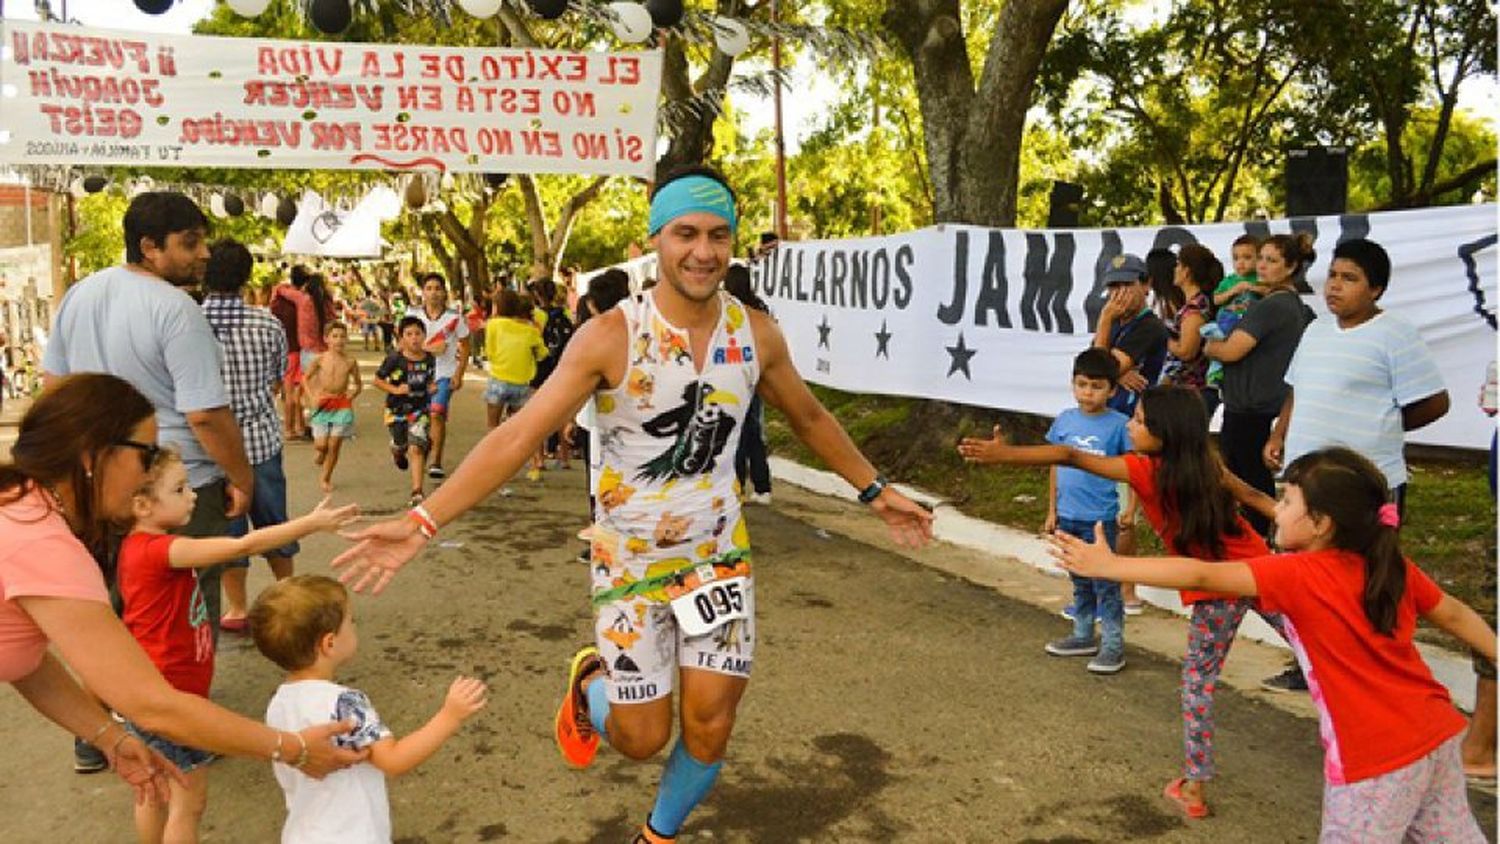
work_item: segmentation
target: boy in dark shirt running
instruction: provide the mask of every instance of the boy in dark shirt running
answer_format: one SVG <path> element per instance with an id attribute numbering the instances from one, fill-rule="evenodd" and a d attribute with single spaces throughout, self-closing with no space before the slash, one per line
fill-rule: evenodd
<path id="1" fill-rule="evenodd" d="M 429 431 L 429 402 L 436 362 L 434 356 L 422 348 L 427 333 L 421 319 L 408 316 L 399 323 L 397 350 L 391 353 L 378 368 L 374 382 L 376 388 L 387 394 L 385 405 L 385 423 L 390 432 L 392 457 L 397 469 L 409 470 L 411 479 L 411 506 L 423 501 L 423 485 L 426 457 L 430 446 Z"/>

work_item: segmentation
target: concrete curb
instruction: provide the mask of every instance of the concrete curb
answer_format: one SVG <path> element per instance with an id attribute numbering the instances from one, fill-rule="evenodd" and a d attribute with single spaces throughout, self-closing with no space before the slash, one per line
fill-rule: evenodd
<path id="1" fill-rule="evenodd" d="M 904 494 L 916 501 L 932 506 L 935 516 L 933 530 L 936 539 L 989 555 L 997 572 L 1014 559 L 1052 576 L 1062 578 L 1066 574 L 1052 563 L 1044 541 L 1038 535 L 965 515 L 934 494 L 903 484 L 893 484 Z M 1447 687 L 1455 703 L 1466 711 L 1473 711 L 1476 676 L 1468 655 L 1419 642 L 1418 647 L 1437 680 Z M 819 494 L 853 501 L 857 493 L 850 485 L 833 473 L 808 467 L 787 459 L 773 456 L 768 461 L 775 478 Z M 1239 635 L 1284 649 L 1288 646 L 1262 619 L 1252 613 L 1245 616 Z M 1137 592 L 1143 601 L 1185 617 L 1187 613 L 1175 591 L 1141 586 Z"/>

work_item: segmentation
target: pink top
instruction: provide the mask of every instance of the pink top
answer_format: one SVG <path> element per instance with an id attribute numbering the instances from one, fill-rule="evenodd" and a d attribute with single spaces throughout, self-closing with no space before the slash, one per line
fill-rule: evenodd
<path id="1" fill-rule="evenodd" d="M 303 351 L 314 352 L 327 351 L 319 325 L 316 306 L 311 296 L 289 284 L 279 284 L 273 291 L 273 298 L 285 298 L 295 305 L 297 313 L 297 331 L 299 345 Z"/>
<path id="2" fill-rule="evenodd" d="M 49 506 L 44 492 L 33 491 L 12 502 L 0 506 L 0 682 L 13 682 L 29 675 L 39 666 L 48 646 L 47 637 L 15 600 L 21 597 L 56 597 L 108 603 L 108 594 L 98 565 L 80 541 L 73 535 L 61 513 Z"/>

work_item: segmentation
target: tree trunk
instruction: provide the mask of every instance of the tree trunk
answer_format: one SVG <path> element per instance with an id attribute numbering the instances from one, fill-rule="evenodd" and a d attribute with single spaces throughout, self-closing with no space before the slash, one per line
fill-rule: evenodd
<path id="1" fill-rule="evenodd" d="M 549 227 L 534 177 L 528 174 L 521 174 L 516 178 L 522 190 L 532 242 L 532 261 L 530 279 L 552 277 L 560 260 L 575 217 L 584 208 L 597 197 L 608 180 L 608 176 L 599 176 L 586 187 L 568 199 L 559 213 L 556 223 Z"/>
<path id="2" fill-rule="evenodd" d="M 731 74 L 735 59 L 715 49 L 705 72 L 695 81 L 690 81 L 690 69 L 681 39 L 668 34 L 665 46 L 662 86 L 667 105 L 685 103 L 702 96 L 722 97 Z M 666 152 L 656 163 L 656 181 L 673 170 L 683 166 L 702 163 L 711 156 L 713 141 L 712 129 L 718 116 L 717 108 L 704 108 L 694 113 L 693 117 L 678 125 Z M 734 17 L 741 13 L 740 0 L 717 0 L 717 14 Z"/>
<path id="3" fill-rule="evenodd" d="M 904 47 L 912 63 L 922 113 L 936 221 L 1008 227 L 1015 222 L 1020 156 L 1026 113 L 1030 106 L 1039 66 L 1068 0 L 1035 0 L 1006 3 L 990 42 L 977 90 L 962 28 L 959 0 L 888 0 L 882 22 Z"/>

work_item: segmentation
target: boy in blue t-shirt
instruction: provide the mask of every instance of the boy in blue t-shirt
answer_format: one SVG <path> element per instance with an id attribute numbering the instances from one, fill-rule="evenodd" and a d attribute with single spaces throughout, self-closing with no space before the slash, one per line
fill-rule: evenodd
<path id="1" fill-rule="evenodd" d="M 1118 364 L 1109 351 L 1098 347 L 1085 350 L 1075 358 L 1072 380 L 1073 394 L 1078 406 L 1061 412 L 1046 435 L 1048 442 L 1103 456 L 1117 456 L 1130 450 L 1126 415 L 1106 407 L 1118 379 Z M 1124 608 L 1119 582 L 1070 575 L 1074 591 L 1073 612 L 1074 628 L 1071 636 L 1048 643 L 1044 650 L 1053 656 L 1093 656 L 1086 668 L 1095 674 L 1114 674 L 1124 667 L 1123 644 Z M 1050 476 L 1046 533 L 1061 531 L 1093 542 L 1095 523 L 1102 523 L 1110 548 L 1116 547 L 1119 500 L 1115 482 L 1071 467 L 1053 467 Z M 1096 617 L 1101 627 L 1102 643 L 1093 636 Z"/>

